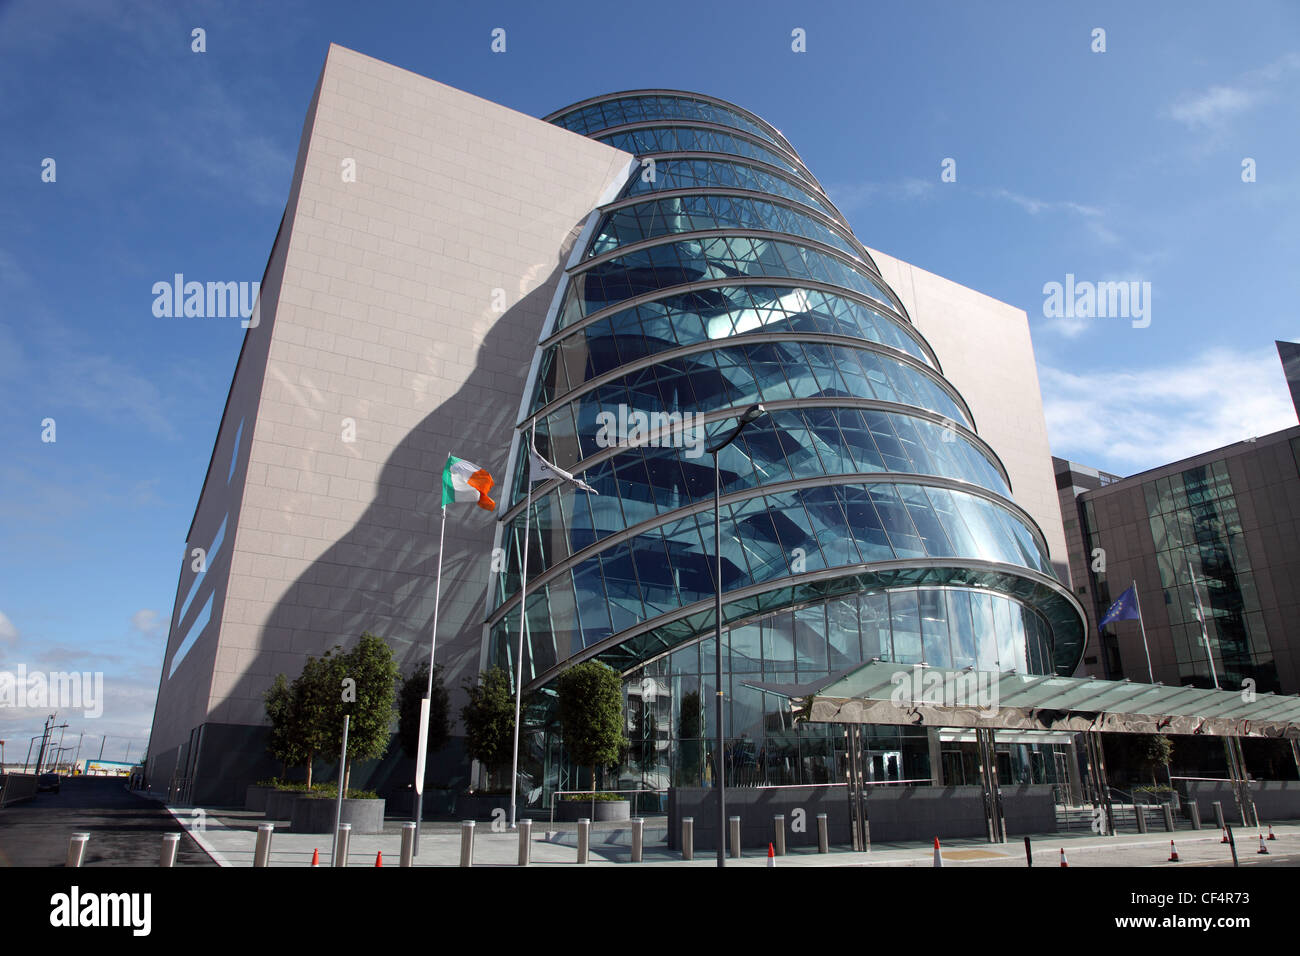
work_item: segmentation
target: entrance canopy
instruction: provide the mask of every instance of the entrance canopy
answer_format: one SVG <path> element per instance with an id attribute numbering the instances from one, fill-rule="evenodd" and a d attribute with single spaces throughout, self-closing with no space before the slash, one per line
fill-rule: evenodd
<path id="1" fill-rule="evenodd" d="M 818 723 L 874 724 L 1001 729 L 1259 737 L 1300 739 L 1300 697 L 1181 687 L 1136 682 L 949 669 L 882 661 L 873 661 L 837 675 L 800 685 L 746 682 L 750 687 L 789 698 L 796 718 Z"/>

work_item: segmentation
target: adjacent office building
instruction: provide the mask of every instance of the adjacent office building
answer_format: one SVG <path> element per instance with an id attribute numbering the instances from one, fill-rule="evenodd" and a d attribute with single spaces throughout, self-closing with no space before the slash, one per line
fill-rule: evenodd
<path id="1" fill-rule="evenodd" d="M 1023 675 L 1071 675 L 1084 652 L 1086 618 L 1065 577 L 1065 543 L 1025 313 L 865 246 L 781 131 L 747 110 L 706 95 L 658 90 L 602 95 L 539 120 L 333 45 L 311 101 L 282 222 L 274 242 L 183 552 L 148 759 L 150 785 L 195 802 L 237 802 L 244 785 L 277 769 L 266 755 L 263 695 L 277 673 L 296 676 L 306 659 L 369 631 L 386 638 L 407 674 L 429 654 L 438 550 L 439 474 L 449 453 L 487 468 L 499 481 L 497 514 L 453 506 L 448 515 L 436 654 L 457 709 L 462 683 L 489 667 L 516 667 L 524 549 L 528 553 L 524 683 L 540 702 L 530 715 L 523 772 L 551 791 L 579 783 L 545 717 L 553 680 L 569 665 L 595 657 L 624 675 L 631 751 L 622 778 L 633 787 L 706 782 L 713 716 L 713 593 L 723 590 L 726 774 L 736 782 L 811 783 L 843 778 L 845 735 L 828 724 L 791 726 L 789 702 L 755 684 L 820 682 L 872 660 Z M 975 771 L 962 735 L 892 724 L 873 726 L 861 753 L 871 780 L 963 780 Z M 702 445 L 731 429 L 741 411 L 760 401 L 767 411 L 721 454 L 721 581 L 713 541 L 714 464 Z M 1006 735 L 1000 759 L 1022 779 L 1056 779 L 1044 739 Z M 527 435 L 540 453 L 589 483 L 596 495 L 553 481 L 534 484 L 526 517 Z M 458 742 L 432 758 L 431 785 L 465 783 L 467 764 Z M 367 781 L 381 789 L 407 782 L 394 748 Z"/>
<path id="2" fill-rule="evenodd" d="M 1300 691 L 1299 589 L 1296 582 L 1300 567 L 1300 426 L 1222 447 L 1125 478 L 1058 458 L 1054 460 L 1074 589 L 1087 614 L 1091 641 L 1081 663 L 1081 674 L 1108 679 L 1235 691 L 1263 715 L 1271 708 L 1289 708 Z M 1300 749 L 1247 740 L 1243 751 L 1251 773 L 1266 778 L 1294 778 L 1300 765 Z M 1185 737 L 1173 748 L 1177 772 L 1199 774 L 1223 771 L 1223 756 L 1216 742 L 1204 747 Z M 1141 618 L 1114 622 L 1098 632 L 1097 625 L 1113 602 L 1128 588 L 1135 586 Z M 1297 371 L 1300 345 L 1278 342 L 1278 351 L 1293 397 L 1300 393 Z"/>
<path id="3" fill-rule="evenodd" d="M 1077 535 L 1078 546 L 1071 548 L 1072 572 L 1093 633 L 1110 604 L 1135 582 L 1143 621 L 1123 621 L 1107 626 L 1098 649 L 1089 648 L 1083 662 L 1084 672 L 1111 679 L 1153 680 L 1181 686 L 1241 688 L 1248 679 L 1259 692 L 1300 693 L 1300 645 L 1295 636 L 1300 603 L 1296 572 L 1300 571 L 1300 456 L 1300 427 L 1294 427 L 1117 480 L 1106 480 L 1087 490 L 1087 469 L 1055 458 L 1068 534 Z"/>

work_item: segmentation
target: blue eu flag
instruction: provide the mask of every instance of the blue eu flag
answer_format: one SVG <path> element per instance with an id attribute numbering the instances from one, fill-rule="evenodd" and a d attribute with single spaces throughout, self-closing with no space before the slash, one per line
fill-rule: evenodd
<path id="1" fill-rule="evenodd" d="M 1099 630 L 1114 621 L 1139 619 L 1139 613 L 1137 605 L 1137 598 L 1134 585 L 1129 587 L 1111 606 L 1099 624 Z"/>

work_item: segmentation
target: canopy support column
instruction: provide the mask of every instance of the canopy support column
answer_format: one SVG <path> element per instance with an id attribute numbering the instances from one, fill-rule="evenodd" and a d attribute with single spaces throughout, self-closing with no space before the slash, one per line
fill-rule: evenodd
<path id="1" fill-rule="evenodd" d="M 1001 795 L 998 781 L 994 731 L 990 729 L 976 728 L 976 736 L 980 762 L 982 786 L 988 838 L 990 843 L 1006 843 L 1006 828 Z"/>
<path id="2" fill-rule="evenodd" d="M 1233 791 L 1243 826 L 1258 826 L 1258 820 L 1250 793 L 1245 761 L 1239 737 L 1224 737 L 1223 739 Z M 1295 746 L 1294 739 L 1291 745 Z"/>
<path id="3" fill-rule="evenodd" d="M 1101 828 L 1101 835 L 1115 835 L 1113 807 L 1110 796 L 1110 789 L 1106 771 L 1103 746 L 1100 734 L 1094 731 L 1085 731 L 1083 735 L 1085 740 L 1085 753 L 1088 764 L 1093 809 L 1102 811 L 1094 825 Z"/>
<path id="4" fill-rule="evenodd" d="M 927 733 L 930 765 L 931 785 L 937 787 L 945 787 L 944 772 L 942 761 L 942 751 L 940 737 L 940 727 L 926 727 Z"/>

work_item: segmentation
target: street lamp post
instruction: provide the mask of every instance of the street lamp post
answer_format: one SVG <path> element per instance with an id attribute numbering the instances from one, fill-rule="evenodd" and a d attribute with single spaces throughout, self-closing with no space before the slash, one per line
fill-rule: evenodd
<path id="1" fill-rule="evenodd" d="M 725 847 L 727 832 L 725 801 L 725 776 L 723 712 L 721 612 L 722 568 L 720 522 L 720 476 L 719 453 L 736 439 L 745 427 L 764 414 L 766 409 L 760 404 L 754 404 L 745 410 L 740 417 L 737 425 L 724 440 L 707 448 L 714 459 L 715 483 L 714 510 L 716 579 L 715 584 L 715 719 L 716 741 L 714 756 L 714 777 L 717 794 L 717 867 L 725 867 Z"/>

